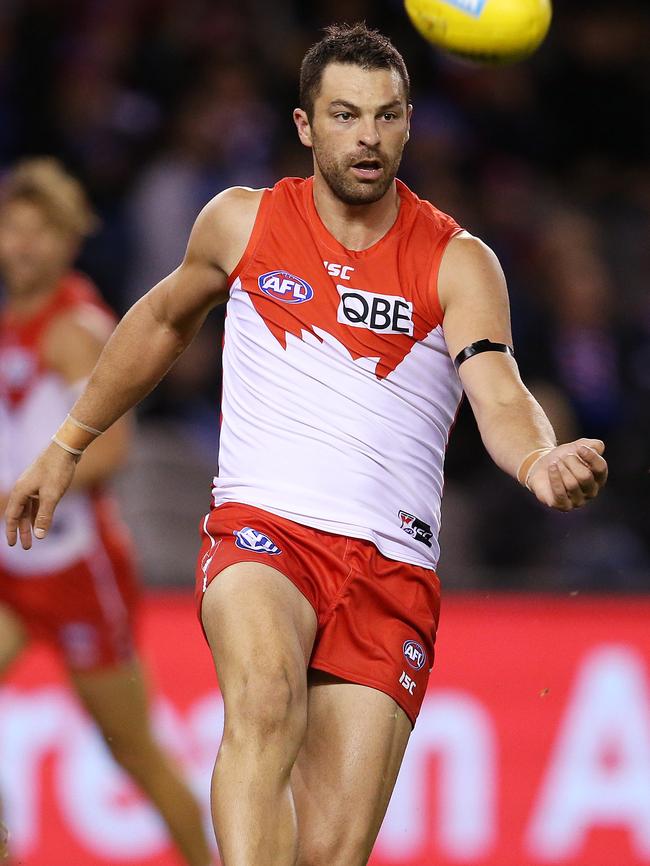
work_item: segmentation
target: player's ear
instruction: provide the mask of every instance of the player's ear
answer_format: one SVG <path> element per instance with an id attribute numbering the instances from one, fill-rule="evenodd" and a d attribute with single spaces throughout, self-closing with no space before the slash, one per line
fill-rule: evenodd
<path id="1" fill-rule="evenodd" d="M 296 126 L 299 138 L 302 144 L 308 147 L 312 147 L 312 141 L 311 126 L 306 112 L 300 108 L 295 108 L 293 114 L 293 119 Z"/>

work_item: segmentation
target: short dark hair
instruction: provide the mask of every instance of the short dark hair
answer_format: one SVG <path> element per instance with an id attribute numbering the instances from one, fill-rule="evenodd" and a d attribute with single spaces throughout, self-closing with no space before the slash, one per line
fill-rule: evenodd
<path id="1" fill-rule="evenodd" d="M 331 25 L 325 28 L 325 36 L 308 50 L 301 64 L 300 77 L 300 104 L 310 120 L 312 119 L 315 100 L 319 94 L 321 81 L 324 70 L 329 63 L 356 65 L 368 70 L 381 69 L 396 69 L 403 83 L 407 102 L 410 96 L 410 80 L 405 63 L 401 55 L 388 38 L 376 30 L 368 28 L 363 21 L 352 25 Z"/>

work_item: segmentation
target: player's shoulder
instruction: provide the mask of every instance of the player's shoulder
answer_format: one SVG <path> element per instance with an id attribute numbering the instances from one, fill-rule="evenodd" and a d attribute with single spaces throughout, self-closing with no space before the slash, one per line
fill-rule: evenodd
<path id="1" fill-rule="evenodd" d="M 441 305 L 444 310 L 452 299 L 458 297 L 488 298 L 507 297 L 507 292 L 505 278 L 499 261 L 493 250 L 482 240 L 466 231 L 461 231 L 450 239 L 444 251 L 440 266 L 438 281 L 438 292 Z"/>
<path id="2" fill-rule="evenodd" d="M 89 277 L 79 271 L 72 271 L 63 277 L 46 308 L 38 330 L 41 349 L 51 343 L 65 347 L 67 341 L 81 339 L 88 335 L 93 339 L 104 342 L 113 329 L 116 320 L 113 312 L 104 301 L 98 289 Z"/>
<path id="3" fill-rule="evenodd" d="M 273 187 L 255 188 L 243 186 L 236 186 L 230 187 L 218 193 L 204 206 L 197 219 L 197 224 L 206 223 L 220 223 L 224 220 L 247 221 L 255 217 L 265 196 L 280 198 L 286 196 L 293 197 L 301 195 L 304 188 L 308 183 L 308 179 L 297 177 L 284 177 L 277 181 Z"/>
<path id="4" fill-rule="evenodd" d="M 113 317 L 100 307 L 93 304 L 79 304 L 79 305 L 65 309 L 51 319 L 43 333 L 40 348 L 42 356 L 48 367 L 58 368 L 60 359 L 81 349 L 87 352 L 99 352 L 112 332 L 115 323 Z"/>
<path id="5" fill-rule="evenodd" d="M 284 178 L 272 188 L 253 188 L 242 186 L 235 186 L 223 190 L 208 202 L 199 214 L 193 228 L 185 261 L 208 261 L 227 274 L 231 273 L 234 267 L 244 253 L 255 227 L 257 218 L 264 201 L 269 202 L 273 196 L 281 197 L 283 192 L 290 190 L 290 195 L 297 195 L 297 183 L 305 184 L 305 179 Z"/>
<path id="6" fill-rule="evenodd" d="M 256 189 L 240 186 L 225 189 L 215 196 L 206 204 L 198 215 L 193 228 L 188 249 L 188 255 L 190 259 L 194 256 L 215 262 L 218 266 L 227 271 L 222 264 L 230 259 L 230 250 L 245 247 L 248 238 L 252 232 L 260 205 L 265 193 L 265 189 Z"/>
<path id="7" fill-rule="evenodd" d="M 488 244 L 465 229 L 461 229 L 451 237 L 445 251 L 443 261 L 455 268 L 470 269 L 501 269 L 497 256 Z"/>
<path id="8" fill-rule="evenodd" d="M 115 327 L 115 316 L 103 300 L 98 290 L 89 278 L 79 273 L 71 273 L 64 280 L 60 290 L 42 331 L 40 342 L 40 353 L 47 366 L 56 369 L 60 366 L 61 360 L 78 351 L 97 355 Z"/>
<path id="9" fill-rule="evenodd" d="M 235 186 L 226 189 L 217 194 L 207 203 L 199 214 L 197 222 L 212 223 L 220 223 L 226 221 L 246 219 L 256 214 L 263 197 L 267 190 L 263 188 L 256 189 L 242 186 Z"/>
<path id="10" fill-rule="evenodd" d="M 267 188 L 253 188 L 245 186 L 233 186 L 222 191 L 211 200 L 213 204 L 223 207 L 233 206 L 242 207 L 252 207 L 259 203 Z"/>

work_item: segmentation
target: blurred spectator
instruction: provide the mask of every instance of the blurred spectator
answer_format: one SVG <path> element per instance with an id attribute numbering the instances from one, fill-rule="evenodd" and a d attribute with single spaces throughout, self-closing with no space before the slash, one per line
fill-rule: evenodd
<path id="1" fill-rule="evenodd" d="M 215 67 L 209 71 L 201 90 L 192 94 L 180 107 L 174 121 L 170 144 L 143 170 L 127 203 L 133 240 L 132 272 L 129 279 L 129 298 L 132 302 L 178 265 L 182 259 L 189 232 L 198 212 L 212 197 L 225 188 L 234 185 L 260 186 L 272 183 L 272 173 L 269 166 L 275 116 L 259 94 L 256 84 L 244 65 L 230 67 Z"/>

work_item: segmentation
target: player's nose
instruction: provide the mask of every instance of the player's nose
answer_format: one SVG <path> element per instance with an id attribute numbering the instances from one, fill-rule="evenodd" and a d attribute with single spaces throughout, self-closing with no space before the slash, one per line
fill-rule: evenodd
<path id="1" fill-rule="evenodd" d="M 380 139 L 379 130 L 375 118 L 362 119 L 359 128 L 359 143 L 368 147 L 373 147 L 380 143 Z"/>

